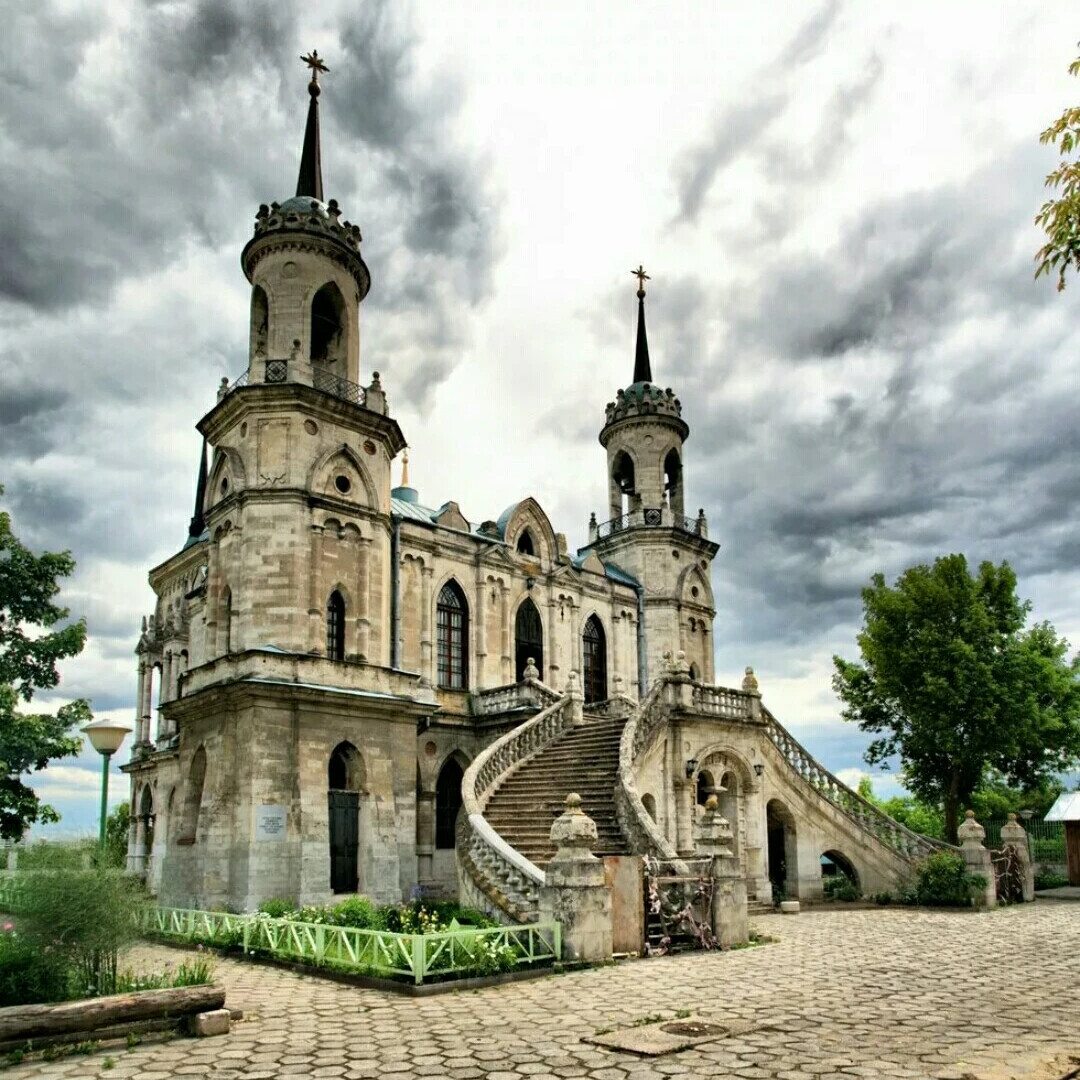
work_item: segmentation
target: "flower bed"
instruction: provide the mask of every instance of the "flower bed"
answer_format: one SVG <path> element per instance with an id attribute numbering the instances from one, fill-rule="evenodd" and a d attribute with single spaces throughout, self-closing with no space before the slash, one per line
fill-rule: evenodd
<path id="1" fill-rule="evenodd" d="M 164 908 L 149 909 L 145 917 L 144 930 L 165 940 L 204 944 L 254 955 L 417 985 L 427 982 L 488 976 L 530 967 L 549 967 L 561 958 L 561 929 L 559 923 L 535 923 L 518 926 L 464 927 L 454 922 L 447 926 L 418 914 L 425 908 L 406 908 L 405 924 L 416 928 L 406 932 L 302 921 L 299 912 L 292 917 L 276 917 L 264 912 L 242 915 L 219 912 Z"/>

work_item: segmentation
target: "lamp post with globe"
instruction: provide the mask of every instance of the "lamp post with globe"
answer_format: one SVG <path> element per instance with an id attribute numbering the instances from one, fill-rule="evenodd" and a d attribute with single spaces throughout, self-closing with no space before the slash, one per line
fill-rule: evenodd
<path id="1" fill-rule="evenodd" d="M 130 727 L 105 720 L 90 722 L 81 729 L 88 737 L 94 749 L 101 754 L 103 759 L 101 803 L 99 833 L 99 845 L 104 848 L 106 841 L 106 830 L 109 764 L 111 756 L 118 750 L 127 734 L 131 731 Z"/>

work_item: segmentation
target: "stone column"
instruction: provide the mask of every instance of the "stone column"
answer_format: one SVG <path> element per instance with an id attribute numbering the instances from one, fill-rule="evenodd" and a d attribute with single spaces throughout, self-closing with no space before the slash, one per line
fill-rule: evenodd
<path id="1" fill-rule="evenodd" d="M 320 581 L 323 556 L 323 541 L 325 529 L 322 525 L 311 524 L 311 562 L 309 568 L 309 650 L 324 656 L 326 642 L 324 599 L 321 595 Z"/>
<path id="2" fill-rule="evenodd" d="M 509 588 L 502 583 L 500 601 L 501 635 L 502 669 L 502 684 L 507 685 L 514 681 L 514 660 L 511 650 L 511 633 L 509 617 Z"/>
<path id="3" fill-rule="evenodd" d="M 1003 848 L 1011 848 L 1021 868 L 1022 880 L 1021 885 L 1023 902 L 1030 902 L 1034 900 L 1034 872 L 1026 833 L 1019 824 L 1015 813 L 1009 813 L 1007 824 L 1001 828 L 1001 840 Z"/>
<path id="4" fill-rule="evenodd" d="M 552 824 L 550 836 L 557 849 L 546 870 L 545 883 L 540 890 L 540 916 L 543 921 L 559 921 L 562 926 L 563 955 L 565 959 L 594 963 L 610 961 L 612 956 L 612 913 L 611 890 L 605 882 L 604 863 L 593 855 L 590 849 L 597 843 L 597 829 L 594 821 L 581 811 L 581 797 L 572 792 L 566 797 L 565 812 Z"/>
<path id="5" fill-rule="evenodd" d="M 357 625 L 358 632 L 357 647 L 361 659 L 371 662 L 370 650 L 369 549 L 371 540 L 362 536 L 357 539 L 357 566 L 356 589 Z"/>
<path id="6" fill-rule="evenodd" d="M 146 668 L 144 660 L 140 657 L 138 664 L 136 706 L 136 745 L 141 744 L 146 741 L 146 733 L 144 727 L 143 700 L 146 675 Z"/>
<path id="7" fill-rule="evenodd" d="M 732 846 L 733 833 L 729 822 L 719 814 L 717 795 L 709 795 L 704 812 L 695 823 L 694 832 L 695 846 L 698 853 L 712 855 L 711 875 L 713 888 L 711 910 L 712 929 L 719 945 L 723 948 L 749 941 L 749 931 L 746 884 L 741 874 Z"/>
<path id="8" fill-rule="evenodd" d="M 479 692 L 485 688 L 485 671 L 488 648 L 487 643 L 487 602 L 486 588 L 482 568 L 478 567 L 475 581 L 474 617 L 473 621 L 476 637 L 475 663 L 472 679 L 474 689 Z"/>
<path id="9" fill-rule="evenodd" d="M 138 868 L 136 861 L 137 833 L 138 818 L 132 817 L 129 821 L 128 848 L 126 864 L 126 868 L 129 873 L 136 873 Z"/>
<path id="10" fill-rule="evenodd" d="M 424 564 L 421 568 L 421 633 L 420 637 L 421 659 L 421 676 L 434 686 L 435 679 L 432 627 L 432 597 L 434 568 Z M 469 647 L 466 641 L 466 650 Z"/>
<path id="11" fill-rule="evenodd" d="M 132 869 L 135 874 L 143 874 L 146 867 L 146 818 L 140 814 L 135 817 L 135 839 L 133 851 Z"/>
<path id="12" fill-rule="evenodd" d="M 975 907 L 995 907 L 997 898 L 996 893 L 995 876 L 990 854 L 983 845 L 982 841 L 985 837 L 985 829 L 975 821 L 974 811 L 967 809 L 964 822 L 958 829 L 958 837 L 961 842 L 962 854 L 968 873 L 982 875 L 987 883 L 984 889 L 975 895 Z"/>
<path id="13" fill-rule="evenodd" d="M 150 718 L 152 695 L 153 668 L 144 656 L 141 660 L 140 665 L 143 675 L 140 685 L 139 716 L 141 724 L 142 736 L 142 742 L 150 743 Z"/>
<path id="14" fill-rule="evenodd" d="M 559 676 L 562 664 L 563 649 L 559 640 L 560 622 L 557 611 L 558 607 L 553 587 L 548 585 L 547 616 L 546 621 L 548 629 L 548 685 L 557 687 L 560 681 Z M 568 667 L 573 668 L 574 664 L 571 660 Z"/>

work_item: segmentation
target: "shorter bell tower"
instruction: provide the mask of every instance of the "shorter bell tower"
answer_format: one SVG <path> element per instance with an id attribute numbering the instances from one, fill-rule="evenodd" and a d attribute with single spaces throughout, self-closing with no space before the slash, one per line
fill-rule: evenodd
<path id="1" fill-rule="evenodd" d="M 680 401 L 671 389 L 654 384 L 645 322 L 645 282 L 650 279 L 640 265 L 633 273 L 638 279 L 637 327 L 633 381 L 607 405 L 605 423 L 598 437 L 607 454 L 609 517 L 602 525 L 591 519 L 588 548 L 638 580 L 641 594 L 646 666 L 645 684 L 659 673 L 664 653 L 683 651 L 699 679 L 711 682 L 713 675 L 712 625 L 715 612 L 710 578 L 711 562 L 720 546 L 709 540 L 703 509 L 695 517 L 686 517 L 683 467 L 684 443 L 690 435 Z"/>

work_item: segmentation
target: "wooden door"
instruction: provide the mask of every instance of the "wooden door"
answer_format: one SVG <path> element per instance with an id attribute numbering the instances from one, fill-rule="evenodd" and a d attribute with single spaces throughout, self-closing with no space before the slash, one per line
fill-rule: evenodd
<path id="1" fill-rule="evenodd" d="M 354 893 L 358 891 L 358 833 L 359 795 L 355 792 L 331 789 L 328 793 L 331 878 L 331 890 L 335 893 Z"/>

